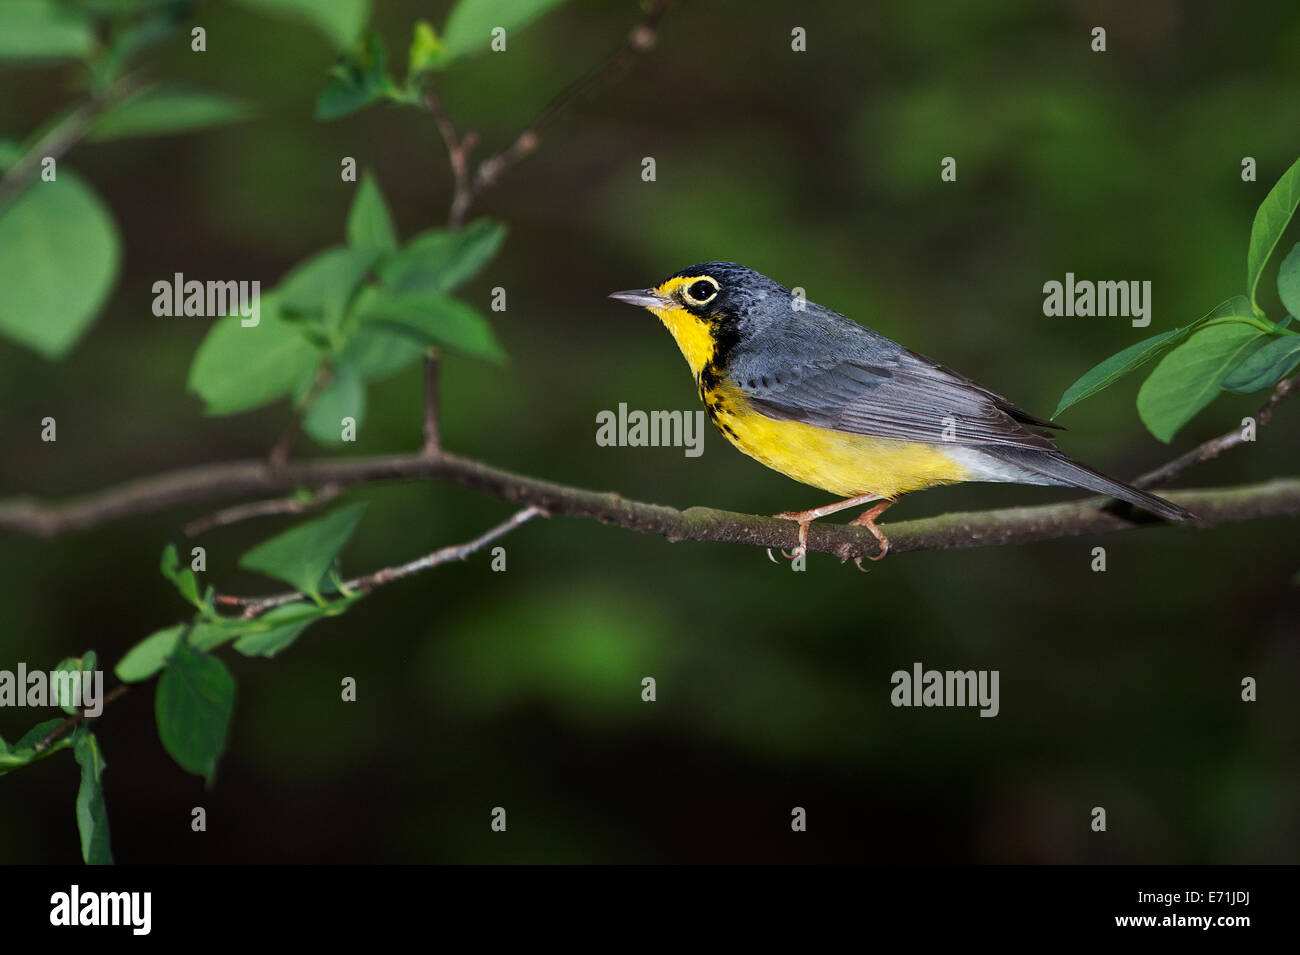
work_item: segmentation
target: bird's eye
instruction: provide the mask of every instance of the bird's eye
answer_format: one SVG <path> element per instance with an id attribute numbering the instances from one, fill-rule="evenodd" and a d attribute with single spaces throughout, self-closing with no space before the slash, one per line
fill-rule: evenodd
<path id="1" fill-rule="evenodd" d="M 687 303 L 693 305 L 705 305 L 718 295 L 719 285 L 712 277 L 704 277 L 695 281 L 682 292 Z"/>

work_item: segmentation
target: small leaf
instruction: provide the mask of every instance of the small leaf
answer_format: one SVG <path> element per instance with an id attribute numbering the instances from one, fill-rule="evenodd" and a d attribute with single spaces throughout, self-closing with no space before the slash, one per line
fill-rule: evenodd
<path id="1" fill-rule="evenodd" d="M 319 320 L 332 330 L 340 327 L 354 295 L 378 256 L 378 249 L 369 246 L 353 248 L 339 246 L 328 249 L 311 257 L 291 271 L 276 288 L 283 316 L 300 319 L 305 318 Z"/>
<path id="2" fill-rule="evenodd" d="M 152 676 L 165 665 L 167 658 L 175 648 L 177 640 L 185 630 L 187 625 L 179 624 L 156 632 L 132 647 L 118 663 L 114 670 L 115 675 L 124 683 L 140 682 Z"/>
<path id="3" fill-rule="evenodd" d="M 1254 313 L 1258 315 L 1264 314 L 1257 304 L 1257 286 L 1262 272 L 1300 202 L 1300 160 L 1297 160 L 1278 181 L 1258 208 L 1252 227 L 1248 255 L 1248 277 L 1247 288 Z"/>
<path id="4" fill-rule="evenodd" d="M 72 172 L 60 168 L 55 182 L 36 181 L 0 212 L 0 333 L 52 359 L 60 358 L 74 345 L 95 318 L 117 278 L 120 265 L 120 243 L 112 216 L 97 195 Z"/>
<path id="5" fill-rule="evenodd" d="M 295 17 L 311 24 L 324 33 L 338 50 L 348 50 L 356 43 L 370 16 L 370 0 L 239 0 L 247 7 L 275 15 Z"/>
<path id="6" fill-rule="evenodd" d="M 487 50 L 492 39 L 492 30 L 498 27 L 506 28 L 508 41 L 513 34 L 560 4 L 564 0 L 459 0 L 449 14 L 444 33 L 444 45 L 448 60 Z"/>
<path id="7" fill-rule="evenodd" d="M 1252 325 L 1241 323 L 1226 323 L 1201 329 L 1187 341 L 1165 355 L 1139 390 L 1137 402 L 1139 414 L 1151 433 L 1161 441 L 1168 442 L 1178 430 L 1217 395 L 1224 380 L 1254 341 L 1264 334 Z"/>
<path id="8" fill-rule="evenodd" d="M 240 568 L 256 571 L 285 582 L 299 591 L 318 600 L 320 582 L 352 534 L 365 508 L 365 503 L 357 503 L 337 510 L 328 515 L 291 529 L 264 542 L 242 556 L 239 562 Z"/>
<path id="9" fill-rule="evenodd" d="M 76 799 L 76 813 L 83 860 L 87 865 L 113 864 L 106 804 L 102 788 L 102 775 L 105 765 L 95 734 L 88 732 L 78 734 L 74 747 L 74 758 L 82 770 L 81 779 Z"/>
<path id="10" fill-rule="evenodd" d="M 376 180 L 368 171 L 363 178 L 349 213 L 347 224 L 347 241 L 352 248 L 373 248 L 381 255 L 395 252 L 398 247 L 398 240 L 389 210 Z"/>
<path id="11" fill-rule="evenodd" d="M 251 628 L 250 621 L 233 618 L 217 622 L 207 621 L 190 624 L 178 624 L 158 631 L 133 646 L 116 666 L 114 671 L 119 680 L 130 683 L 141 682 L 151 677 L 163 668 L 181 636 L 189 631 L 187 643 L 194 650 L 209 651 L 228 641 L 236 639 Z"/>
<path id="12" fill-rule="evenodd" d="M 364 419 L 366 399 L 364 382 L 355 369 L 342 361 L 335 367 L 328 385 L 323 389 L 307 412 L 303 422 L 303 428 L 314 440 L 327 445 L 337 445 L 343 443 L 342 418 L 351 417 L 358 428 Z"/>
<path id="13" fill-rule="evenodd" d="M 1189 328 L 1177 328 L 1138 342 L 1100 362 L 1077 380 L 1064 392 L 1052 417 L 1053 420 L 1069 407 L 1102 390 L 1123 376 L 1140 367 L 1187 337 Z"/>
<path id="14" fill-rule="evenodd" d="M 66 722 L 64 718 L 54 718 L 38 724 L 11 746 L 0 745 L 0 776 L 44 758 L 62 749 L 70 747 L 73 743 L 72 734 L 68 733 L 53 742 L 44 750 L 37 752 L 35 746 L 51 732 Z"/>
<path id="15" fill-rule="evenodd" d="M 445 51 L 432 26 L 426 20 L 419 20 L 414 24 L 413 37 L 408 56 L 408 79 L 437 68 L 447 61 Z"/>
<path id="16" fill-rule="evenodd" d="M 224 664 L 216 658 L 196 651 L 180 640 L 176 646 L 159 682 L 155 703 L 155 712 L 160 738 L 165 748 L 181 767 L 206 779 L 211 784 L 217 761 L 225 747 L 233 705 L 235 683 Z"/>
<path id="17" fill-rule="evenodd" d="M 151 91 L 117 105 L 104 113 L 94 124 L 87 138 L 93 142 L 123 138 L 181 133 L 244 120 L 249 117 L 250 112 L 246 105 L 230 97 L 212 93 L 160 89 Z"/>
<path id="18" fill-rule="evenodd" d="M 218 319 L 197 350 L 189 372 L 188 389 L 203 398 L 208 415 L 227 415 L 262 406 L 289 394 L 304 379 L 314 374 L 319 358 L 319 351 L 303 335 L 298 327 L 282 318 L 275 292 L 261 296 L 260 318 L 256 326 L 244 327 L 238 314 Z"/>
<path id="19" fill-rule="evenodd" d="M 234 644 L 234 650 L 246 656 L 272 657 L 292 644 L 306 627 L 328 613 L 324 608 L 298 604 L 275 608 L 256 620 L 260 627 L 245 634 Z"/>
<path id="20" fill-rule="evenodd" d="M 381 322 L 406 330 L 428 344 L 446 348 L 455 352 L 499 363 L 504 362 L 505 355 L 486 319 L 465 303 L 434 293 L 379 294 L 368 305 L 361 317 L 362 323 Z"/>
<path id="21" fill-rule="evenodd" d="M 1204 324 L 1216 318 L 1234 316 L 1248 316 L 1250 312 L 1249 301 L 1241 294 L 1222 302 L 1204 316 L 1188 325 L 1140 341 L 1102 361 L 1074 382 L 1064 393 L 1052 417 L 1053 420 L 1069 407 L 1109 386 L 1121 377 L 1137 369 L 1180 343 Z"/>
<path id="22" fill-rule="evenodd" d="M 358 51 L 353 55 L 342 57 L 331 72 L 333 79 L 322 91 L 316 103 L 315 116 L 317 120 L 333 119 L 377 101 L 396 96 L 397 88 L 386 72 L 386 51 L 382 40 L 374 31 L 366 32 Z"/>
<path id="23" fill-rule="evenodd" d="M 1249 394 L 1272 386 L 1292 372 L 1300 362 L 1300 336 L 1287 335 L 1272 338 L 1251 351 L 1232 371 L 1222 384 L 1223 389 L 1238 394 Z"/>
<path id="24" fill-rule="evenodd" d="M 1282 303 L 1288 312 L 1288 318 L 1300 310 L 1300 243 L 1296 243 L 1280 267 L 1277 283 L 1278 290 Z"/>
<path id="25" fill-rule="evenodd" d="M 380 323 L 361 323 L 355 332 L 349 336 L 339 363 L 353 369 L 365 381 L 387 377 L 415 363 L 427 353 L 427 346 L 407 331 Z M 365 303 L 359 296 L 356 306 L 357 314 L 364 314 Z"/>
<path id="26" fill-rule="evenodd" d="M 388 290 L 405 292 L 426 291 L 449 293 L 478 273 L 496 255 L 505 236 L 505 228 L 498 223 L 480 218 L 458 230 L 430 230 L 415 237 L 399 252 L 381 266 L 379 270 L 383 284 Z"/>
<path id="27" fill-rule="evenodd" d="M 24 60 L 29 61 L 70 58 L 81 59 L 86 57 L 94 50 L 95 42 L 91 24 L 83 14 L 53 0 L 5 0 L 0 5 L 0 60 Z"/>

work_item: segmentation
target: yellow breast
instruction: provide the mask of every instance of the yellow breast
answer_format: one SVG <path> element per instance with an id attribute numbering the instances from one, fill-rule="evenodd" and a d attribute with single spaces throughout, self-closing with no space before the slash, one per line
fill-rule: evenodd
<path id="1" fill-rule="evenodd" d="M 934 445 L 872 437 L 828 430 L 798 422 L 780 421 L 765 417 L 751 408 L 736 388 L 723 385 L 702 396 L 716 425 L 737 449 L 790 478 L 846 498 L 866 494 L 892 498 L 911 491 L 967 479 L 969 471 Z"/>

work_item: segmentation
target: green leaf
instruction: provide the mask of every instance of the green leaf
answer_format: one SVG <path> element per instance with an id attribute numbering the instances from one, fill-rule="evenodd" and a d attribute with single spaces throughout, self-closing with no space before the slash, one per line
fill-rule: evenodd
<path id="1" fill-rule="evenodd" d="M 241 568 L 256 571 L 285 582 L 299 591 L 320 601 L 319 587 L 322 579 L 353 532 L 365 508 L 365 503 L 357 503 L 337 510 L 328 515 L 291 529 L 264 542 L 243 555 L 238 563 Z"/>
<path id="2" fill-rule="evenodd" d="M 1120 378 L 1147 363 L 1158 355 L 1182 341 L 1189 333 L 1189 328 L 1177 328 L 1135 343 L 1096 365 L 1077 380 L 1064 392 L 1052 416 L 1053 420 L 1069 407 L 1102 390 Z"/>
<path id="3" fill-rule="evenodd" d="M 261 296 L 260 316 L 257 326 L 244 327 L 238 314 L 217 320 L 195 354 L 189 373 L 188 388 L 203 399 L 208 415 L 227 415 L 262 406 L 291 393 L 303 380 L 314 374 L 320 356 L 318 349 L 307 340 L 296 325 L 283 319 L 275 291 Z"/>
<path id="4" fill-rule="evenodd" d="M 95 42 L 90 22 L 80 12 L 52 0 L 5 0 L 0 5 L 0 60 L 25 60 L 29 61 L 68 58 L 85 59 L 94 50 Z"/>
<path id="5" fill-rule="evenodd" d="M 1222 384 L 1223 389 L 1238 394 L 1249 394 L 1272 386 L 1285 377 L 1300 364 L 1300 336 L 1287 335 L 1274 337 L 1255 348 L 1235 367 Z"/>
<path id="6" fill-rule="evenodd" d="M 178 553 L 174 544 L 169 543 L 164 549 L 160 563 L 160 570 L 164 578 L 173 583 L 183 598 L 201 609 L 204 605 L 199 593 L 197 577 L 191 568 L 182 569 Z"/>
<path id="7" fill-rule="evenodd" d="M 329 383 L 316 399 L 304 418 L 303 428 L 314 440 L 327 445 L 343 444 L 342 419 L 350 416 L 358 429 L 364 418 L 366 399 L 364 383 L 357 371 L 347 364 L 341 362 L 335 366 Z"/>
<path id="8" fill-rule="evenodd" d="M 1052 417 L 1053 420 L 1069 407 L 1102 390 L 1186 339 L 1195 330 L 1215 318 L 1250 314 L 1249 301 L 1242 294 L 1223 301 L 1203 317 L 1188 325 L 1140 341 L 1102 361 L 1079 378 L 1064 392 Z"/>
<path id="9" fill-rule="evenodd" d="M 1288 317 L 1300 311 L 1300 243 L 1296 243 L 1284 260 L 1279 270 L 1277 286 L 1282 303 L 1289 313 Z"/>
<path id="10" fill-rule="evenodd" d="M 414 24 L 413 37 L 408 56 L 408 80 L 430 70 L 438 68 L 447 61 L 445 50 L 430 23 L 424 20 L 419 20 Z"/>
<path id="11" fill-rule="evenodd" d="M 11 746 L 5 746 L 0 740 L 0 776 L 44 758 L 72 745 L 72 734 L 67 734 L 52 743 L 44 750 L 37 752 L 35 748 L 36 744 L 52 731 L 66 722 L 63 718 L 54 718 L 38 724 Z"/>
<path id="12" fill-rule="evenodd" d="M 164 666 L 168 657 L 174 649 L 178 639 L 189 625 L 179 624 L 156 632 L 132 647 L 115 667 L 114 672 L 118 679 L 125 683 L 140 682 L 149 678 Z"/>
<path id="13" fill-rule="evenodd" d="M 1248 255 L 1248 279 L 1247 286 L 1251 303 L 1255 314 L 1263 314 L 1257 303 L 1257 286 L 1262 272 L 1300 202 L 1300 160 L 1297 160 L 1277 182 L 1258 208 L 1252 227 Z"/>
<path id="14" fill-rule="evenodd" d="M 507 31 L 507 46 L 512 35 L 564 1 L 562 0 L 459 0 L 449 15 L 445 29 L 443 42 L 448 60 L 489 49 L 493 28 L 502 27 Z"/>
<path id="15" fill-rule="evenodd" d="M 331 72 L 332 82 L 323 89 L 317 100 L 314 117 L 318 120 L 327 120 L 341 116 L 379 100 L 396 96 L 397 88 L 386 72 L 386 52 L 382 39 L 372 31 L 367 32 L 355 54 L 341 58 Z"/>
<path id="16" fill-rule="evenodd" d="M 415 237 L 398 253 L 381 265 L 379 271 L 384 286 L 391 291 L 428 291 L 449 293 L 479 272 L 496 255 L 505 236 L 505 229 L 501 224 L 485 219 L 478 219 L 455 231 L 438 229 L 425 232 Z"/>
<path id="17" fill-rule="evenodd" d="M 240 0 L 245 6 L 275 15 L 290 16 L 308 22 L 324 33 L 338 50 L 348 50 L 356 43 L 370 16 L 370 0 Z"/>
<path id="18" fill-rule="evenodd" d="M 1140 416 L 1153 435 L 1163 442 L 1170 441 L 1179 428 L 1213 400 L 1225 379 L 1253 343 L 1263 334 L 1259 329 L 1244 323 L 1227 323 L 1203 328 L 1164 357 L 1139 390 L 1137 405 Z"/>
<path id="19" fill-rule="evenodd" d="M 423 342 L 466 355 L 501 363 L 506 357 L 486 319 L 465 303 L 436 293 L 435 292 L 382 294 L 375 297 L 361 314 L 361 322 L 381 322 L 406 330 Z"/>
<path id="20" fill-rule="evenodd" d="M 0 332 L 54 360 L 63 356 L 83 334 L 100 309 L 116 279 L 120 264 L 119 238 L 111 214 L 95 193 L 73 173 L 60 169 L 55 182 L 35 181 L 0 214 Z"/>
<path id="21" fill-rule="evenodd" d="M 330 248 L 313 256 L 290 272 L 277 288 L 282 316 L 318 320 L 331 329 L 339 328 L 355 293 L 378 257 L 379 251 L 373 247 L 348 248 L 339 246 Z"/>
<path id="22" fill-rule="evenodd" d="M 259 627 L 248 632 L 234 644 L 234 650 L 246 656 L 272 657 L 293 643 L 305 628 L 330 612 L 324 608 L 298 604 L 275 608 L 256 620 Z"/>
<path id="23" fill-rule="evenodd" d="M 83 859 L 86 864 L 96 865 L 113 864 L 106 804 L 102 788 L 102 775 L 105 764 L 94 733 L 79 733 L 74 746 L 74 757 L 82 772 L 76 802 L 76 813 Z"/>
<path id="24" fill-rule="evenodd" d="M 339 363 L 350 367 L 365 381 L 387 377 L 415 363 L 427 353 L 427 347 L 419 339 L 403 329 L 378 323 L 362 323 L 348 339 Z M 365 301 L 359 297 L 356 306 L 358 314 L 364 314 Z"/>
<path id="25" fill-rule="evenodd" d="M 190 624 L 178 624 L 158 631 L 133 646 L 116 666 L 114 671 L 119 680 L 130 683 L 141 682 L 151 677 L 163 668 L 181 636 L 189 631 L 187 642 L 191 648 L 201 651 L 209 651 L 228 641 L 236 639 L 253 627 L 249 620 L 229 619 L 217 622 L 207 621 Z"/>
<path id="26" fill-rule="evenodd" d="M 240 101 L 218 94 L 193 91 L 159 89 L 148 92 L 109 109 L 95 122 L 87 138 L 91 141 L 102 141 L 122 138 L 180 133 L 245 120 L 250 114 L 248 107 Z"/>
<path id="27" fill-rule="evenodd" d="M 389 210 L 375 178 L 371 173 L 366 172 L 350 210 L 347 223 L 347 241 L 352 248 L 368 248 L 376 250 L 381 255 L 395 252 L 398 247 L 398 240 Z"/>
<path id="28" fill-rule="evenodd" d="M 159 682 L 155 703 L 155 712 L 160 738 L 168 752 L 183 769 L 202 776 L 211 784 L 218 758 L 224 750 L 233 706 L 235 683 L 224 664 L 216 658 L 196 651 L 180 640 L 176 646 Z"/>
<path id="29" fill-rule="evenodd" d="M 59 662 L 52 671 L 56 676 L 50 679 L 50 704 L 59 706 L 65 713 L 71 716 L 79 713 L 81 708 L 72 701 L 78 697 L 70 695 L 79 691 L 73 688 L 72 681 L 66 682 L 56 675 L 62 673 L 74 674 L 76 681 L 82 681 L 82 674 L 89 674 L 92 681 L 97 662 L 96 654 L 92 651 L 87 651 L 82 658 L 67 658 Z M 69 695 L 65 696 L 62 690 L 66 690 Z M 87 703 L 83 695 L 82 704 Z M 84 681 L 81 685 L 84 689 L 85 685 Z"/>

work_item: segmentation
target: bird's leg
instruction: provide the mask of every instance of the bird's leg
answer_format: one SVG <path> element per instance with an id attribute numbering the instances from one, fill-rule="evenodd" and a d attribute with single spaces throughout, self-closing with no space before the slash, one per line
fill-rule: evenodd
<path id="1" fill-rule="evenodd" d="M 883 532 L 876 526 L 875 520 L 894 503 L 895 499 L 885 499 L 880 503 L 864 512 L 856 518 L 849 522 L 849 526 L 863 526 L 876 538 L 880 546 L 879 553 L 867 559 L 878 561 L 884 558 L 888 552 L 890 546 L 890 542 Z M 862 556 L 855 558 L 855 564 L 862 570 L 861 562 Z"/>
<path id="2" fill-rule="evenodd" d="M 799 526 L 799 534 L 798 543 L 793 553 L 787 554 L 783 549 L 782 554 L 789 559 L 795 559 L 806 554 L 809 528 L 812 521 L 848 508 L 873 501 L 881 500 L 881 496 L 874 494 L 864 494 L 827 505 L 799 512 L 787 511 L 774 515 L 775 517 L 797 522 Z M 769 547 L 767 552 L 770 559 L 775 560 Z"/>

